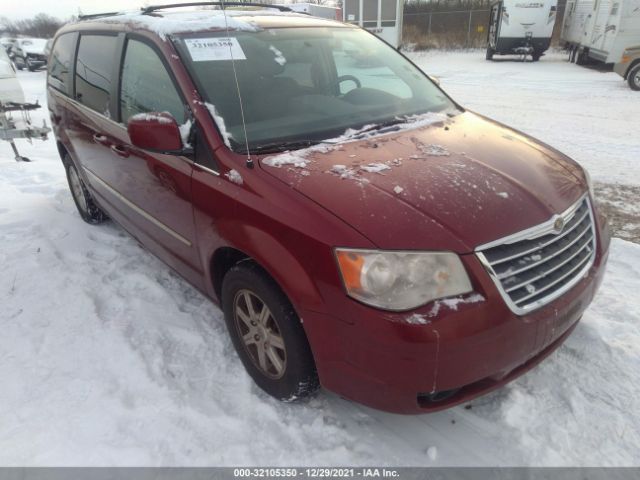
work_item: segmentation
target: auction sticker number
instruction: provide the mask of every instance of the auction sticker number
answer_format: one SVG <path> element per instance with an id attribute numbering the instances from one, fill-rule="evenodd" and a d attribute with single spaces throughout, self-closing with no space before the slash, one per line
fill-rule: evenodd
<path id="1" fill-rule="evenodd" d="M 209 61 L 232 60 L 246 60 L 245 54 L 241 46 L 236 38 L 222 38 L 216 37 L 213 38 L 185 39 L 185 44 L 194 62 Z"/>

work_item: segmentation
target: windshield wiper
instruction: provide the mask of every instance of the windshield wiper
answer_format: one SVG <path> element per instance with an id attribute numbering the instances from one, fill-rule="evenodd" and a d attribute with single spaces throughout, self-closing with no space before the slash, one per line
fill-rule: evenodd
<path id="1" fill-rule="evenodd" d="M 403 118 L 398 117 L 391 120 L 384 122 L 376 124 L 371 125 L 363 128 L 357 131 L 352 137 L 357 139 L 373 131 L 395 130 L 397 128 L 392 128 L 400 124 L 407 123 L 408 119 L 407 118 Z"/>
<path id="2" fill-rule="evenodd" d="M 250 148 L 250 153 L 256 154 L 271 153 L 278 153 L 293 150 L 297 150 L 310 147 L 322 143 L 328 143 L 324 141 L 314 140 L 299 140 L 295 141 L 285 141 L 268 143 L 256 146 Z M 237 153 L 245 154 L 247 153 L 246 149 L 240 149 Z"/>

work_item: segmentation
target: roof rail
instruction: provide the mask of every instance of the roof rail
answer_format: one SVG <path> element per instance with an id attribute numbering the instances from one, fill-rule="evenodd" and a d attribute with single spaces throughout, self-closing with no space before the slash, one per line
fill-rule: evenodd
<path id="1" fill-rule="evenodd" d="M 240 2 L 211 1 L 209 2 L 194 2 L 175 4 L 156 5 L 143 7 L 141 9 L 142 14 L 148 14 L 158 10 L 173 8 L 201 6 L 219 6 L 223 8 L 232 6 L 237 7 L 256 7 L 277 9 L 282 12 L 289 12 L 293 11 L 289 7 L 278 5 L 264 4 L 260 3 Z"/>
<path id="2" fill-rule="evenodd" d="M 80 20 L 80 21 L 93 19 L 105 17 L 117 15 L 121 14 L 121 12 L 104 12 L 106 13 L 87 14 L 83 14 L 78 16 L 78 20 Z"/>

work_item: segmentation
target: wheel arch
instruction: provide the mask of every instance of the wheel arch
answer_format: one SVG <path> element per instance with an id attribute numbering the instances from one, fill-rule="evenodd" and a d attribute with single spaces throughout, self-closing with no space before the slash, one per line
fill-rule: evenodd
<path id="1" fill-rule="evenodd" d="M 208 269 L 208 279 L 212 288 L 212 292 L 220 303 L 221 300 L 222 283 L 225 275 L 233 266 L 243 261 L 251 261 L 258 265 L 278 286 L 297 311 L 301 308 L 320 308 L 323 302 L 320 294 L 309 272 L 312 267 L 301 263 L 297 255 L 266 231 L 245 225 L 243 229 L 244 233 L 240 238 L 241 244 L 226 244 L 217 246 L 205 261 Z M 226 226 L 235 230 L 230 224 Z"/>
<path id="2" fill-rule="evenodd" d="M 627 80 L 629 75 L 629 74 L 633 68 L 639 65 L 640 65 L 640 57 L 635 59 L 630 63 L 630 64 L 628 68 L 627 68 L 624 76 L 624 80 Z"/>
<path id="3" fill-rule="evenodd" d="M 69 151 L 60 140 L 56 140 L 56 146 L 61 160 L 64 165 L 67 166 L 68 158 L 72 157 L 71 156 Z"/>

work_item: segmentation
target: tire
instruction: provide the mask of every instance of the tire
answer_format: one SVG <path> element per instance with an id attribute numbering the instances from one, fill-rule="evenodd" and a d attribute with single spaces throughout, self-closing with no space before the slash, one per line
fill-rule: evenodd
<path id="1" fill-rule="evenodd" d="M 493 55 L 494 57 L 495 51 L 491 47 L 487 47 L 486 54 L 486 60 L 493 60 Z"/>
<path id="2" fill-rule="evenodd" d="M 628 71 L 627 77 L 627 81 L 631 89 L 635 91 L 640 91 L 640 64 L 637 64 Z"/>
<path id="3" fill-rule="evenodd" d="M 74 202 L 82 219 L 87 223 L 94 225 L 102 223 L 109 219 L 106 214 L 96 203 L 91 194 L 86 187 L 73 162 L 67 155 L 64 162 L 69 186 Z"/>
<path id="4" fill-rule="evenodd" d="M 576 59 L 575 63 L 578 65 L 585 65 L 587 64 L 589 60 L 588 53 L 584 50 L 578 50 L 576 54 Z"/>
<path id="5" fill-rule="evenodd" d="M 226 324 L 234 346 L 245 368 L 256 384 L 268 394 L 279 400 L 292 402 L 311 396 L 319 389 L 319 382 L 314 360 L 300 320 L 288 299 L 273 280 L 255 262 L 243 261 L 230 269 L 223 279 L 222 290 L 222 305 Z"/>
<path id="6" fill-rule="evenodd" d="M 25 62 L 23 58 L 21 57 L 16 57 L 14 61 L 14 63 L 17 69 L 21 71 L 23 70 L 25 66 Z"/>
<path id="7" fill-rule="evenodd" d="M 542 55 L 542 53 L 534 51 L 532 54 L 532 60 L 535 62 L 539 61 Z"/>
<path id="8" fill-rule="evenodd" d="M 26 62 L 27 69 L 31 72 L 35 72 L 37 69 L 37 67 L 33 65 L 29 59 L 27 59 Z"/>

